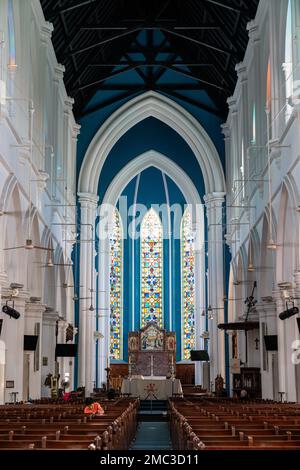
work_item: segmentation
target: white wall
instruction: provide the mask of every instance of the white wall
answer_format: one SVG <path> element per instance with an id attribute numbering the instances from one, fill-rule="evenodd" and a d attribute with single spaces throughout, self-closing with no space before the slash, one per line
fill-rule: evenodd
<path id="1" fill-rule="evenodd" d="M 260 366 L 262 375 L 262 397 L 278 399 L 278 391 L 285 391 L 285 400 L 296 401 L 296 384 L 295 367 L 291 362 L 292 342 L 299 337 L 295 317 L 284 321 L 278 320 L 278 315 L 285 307 L 285 294 L 278 284 L 284 281 L 292 283 L 288 295 L 297 297 L 299 264 L 299 213 L 295 210 L 300 202 L 299 127 L 300 123 L 298 87 L 297 79 L 300 75 L 298 55 L 300 47 L 299 25 L 300 21 L 299 2 L 292 0 L 293 28 L 293 54 L 294 94 L 286 97 L 286 77 L 284 73 L 287 0 L 261 0 L 255 19 L 248 24 L 249 41 L 243 62 L 237 66 L 238 80 L 233 96 L 228 100 L 229 114 L 223 129 L 226 141 L 226 157 L 228 197 L 227 202 L 227 239 L 231 251 L 233 272 L 237 273 L 241 252 L 246 262 L 238 275 L 243 288 L 232 286 L 235 296 L 246 295 L 248 286 L 257 280 L 257 290 L 255 294 L 257 301 L 256 312 L 251 314 L 251 319 L 260 321 L 260 351 L 255 350 L 254 341 L 250 339 L 250 354 L 248 366 Z M 266 326 L 268 334 L 278 334 L 279 350 L 274 356 L 276 367 L 272 367 L 272 353 L 268 352 L 268 364 L 264 362 L 262 323 Z M 270 132 L 268 135 L 266 111 L 267 67 L 269 59 L 271 66 L 271 95 Z M 244 181 L 237 184 L 236 179 L 242 179 L 239 170 L 242 163 L 240 145 L 243 140 L 246 151 L 246 165 Z M 255 273 L 248 273 L 249 253 L 249 239 L 251 242 Z M 253 131 L 252 112 L 254 102 L 256 106 L 256 141 L 253 143 Z M 231 308 L 236 317 L 240 314 L 241 305 L 238 299 Z M 267 245 L 271 237 L 277 246 L 275 251 L 268 250 Z M 292 113 L 287 121 L 287 98 L 292 105 Z M 278 365 L 279 379 L 275 370 Z M 272 297 L 267 301 L 266 296 Z"/>
<path id="2" fill-rule="evenodd" d="M 0 5 L 0 37 L 6 41 L 0 52 L 2 56 L 2 68 L 0 75 L 6 93 L 1 95 L 0 116 L 0 284 L 2 288 L 2 305 L 14 294 L 15 308 L 22 314 L 18 320 L 11 319 L 1 311 L 0 316 L 3 320 L 1 339 L 5 344 L 5 353 L 1 352 L 1 363 L 5 362 L 5 378 L 0 380 L 0 403 L 10 400 L 10 391 L 17 391 L 19 400 L 25 398 L 23 379 L 23 364 L 24 360 L 23 341 L 24 334 L 34 334 L 35 323 L 40 323 L 40 346 L 38 371 L 34 366 L 34 353 L 28 352 L 30 364 L 29 381 L 29 394 L 31 398 L 41 397 L 41 385 L 47 372 L 54 373 L 54 361 L 55 333 L 55 322 L 59 315 L 74 325 L 73 288 L 64 289 L 60 284 L 66 280 L 72 286 L 70 274 L 63 265 L 59 271 L 58 266 L 46 268 L 42 266 L 48 261 L 49 253 L 37 249 L 29 250 L 23 249 L 4 251 L 5 248 L 24 245 L 26 238 L 31 238 L 35 245 L 48 247 L 53 244 L 53 262 L 70 263 L 72 244 L 62 240 L 74 238 L 75 226 L 57 225 L 52 223 L 75 223 L 74 207 L 76 188 L 75 176 L 76 158 L 76 145 L 79 128 L 74 119 L 72 111 L 73 100 L 67 96 L 63 81 L 64 68 L 57 62 L 51 41 L 52 25 L 45 21 L 39 0 L 13 0 L 16 53 L 16 62 L 12 64 L 9 52 L 7 16 L 8 0 L 1 0 Z M 52 326 L 43 314 L 47 305 L 52 308 Z M 24 285 L 17 294 L 11 290 L 11 282 Z M 12 389 L 5 388 L 6 380 L 12 380 L 16 383 Z M 73 366 L 69 367 L 69 361 L 65 361 L 65 372 L 73 373 Z M 49 357 L 48 367 L 42 365 L 42 355 Z"/>

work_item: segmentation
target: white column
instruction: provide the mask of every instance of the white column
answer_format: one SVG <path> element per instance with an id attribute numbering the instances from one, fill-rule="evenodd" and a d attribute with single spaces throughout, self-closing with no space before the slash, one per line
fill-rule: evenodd
<path id="1" fill-rule="evenodd" d="M 281 48 L 279 31 L 281 19 L 279 13 L 280 12 L 279 5 L 280 2 L 269 2 L 269 33 L 270 55 L 271 77 L 271 109 L 270 120 L 272 132 L 271 139 L 276 139 L 280 134 L 280 124 L 285 113 L 280 109 L 285 101 L 285 91 L 281 84 L 284 83 L 284 73 L 283 73 L 281 60 L 279 52 Z M 282 74 L 282 77 L 279 75 Z"/>
<path id="2" fill-rule="evenodd" d="M 224 293 L 223 258 L 223 226 L 222 207 L 224 200 L 225 193 L 211 193 L 204 196 L 207 211 L 208 225 L 208 285 L 209 283 L 208 302 L 213 309 L 213 319 L 209 321 L 210 343 L 210 359 L 211 379 L 213 382 L 219 373 L 225 380 L 225 344 L 224 331 L 219 330 L 217 325 L 224 322 Z"/>
<path id="3" fill-rule="evenodd" d="M 230 127 L 226 124 L 222 124 L 224 125 L 221 125 L 222 132 L 224 136 L 225 150 L 226 174 L 226 186 L 227 194 L 231 194 L 231 190 L 230 185 L 232 181 L 232 175 L 231 154 L 231 132 Z M 231 214 L 232 208 L 228 207 L 229 204 L 230 206 L 230 202 L 226 205 L 226 209 L 227 221 L 229 221 L 231 217 Z"/>
<path id="4" fill-rule="evenodd" d="M 264 94 L 262 86 L 256 86 L 261 80 L 261 72 L 262 68 L 261 59 L 261 43 L 259 33 L 259 27 L 257 23 L 252 20 L 247 25 L 249 40 L 249 45 L 252 46 L 253 54 L 252 66 L 253 70 L 253 79 L 254 85 L 252 89 L 252 93 L 254 97 L 254 102 L 256 106 L 256 142 L 253 144 L 257 146 L 265 145 L 266 141 L 264 122 L 266 122 L 265 111 L 265 103 L 263 100 Z M 251 164 L 251 169 L 256 170 L 255 173 L 259 174 L 265 164 L 265 151 L 262 149 L 256 149 L 252 151 L 250 160 Z"/>
<path id="5" fill-rule="evenodd" d="M 279 313 L 285 310 L 285 306 L 284 301 L 282 295 L 282 291 L 278 289 L 273 291 L 273 298 L 275 299 L 276 305 L 277 315 L 276 313 L 277 321 L 278 347 L 278 362 L 279 384 L 279 392 L 285 393 L 284 398 L 286 400 L 288 399 L 287 394 L 287 383 L 286 370 L 287 354 L 285 336 L 285 321 L 278 318 Z"/>
<path id="6" fill-rule="evenodd" d="M 48 52 L 52 47 L 51 39 L 54 28 L 52 23 L 46 22 L 41 26 L 40 32 L 41 42 L 41 57 L 43 57 L 42 61 L 42 66 L 41 70 L 43 70 L 43 84 L 47 83 L 46 78 L 49 70 L 48 65 Z M 47 171 L 50 166 L 46 167 L 46 159 L 51 158 L 50 155 L 49 149 L 44 148 L 43 154 L 44 156 L 43 166 L 38 169 Z M 44 110 L 47 104 L 46 99 L 46 93 L 41 92 L 41 111 Z M 45 142 L 45 138 L 46 132 L 44 115 L 43 118 L 42 127 L 43 145 L 45 145 L 45 143 L 49 144 L 49 142 Z"/>
<path id="7" fill-rule="evenodd" d="M 42 318 L 42 335 L 43 339 L 41 347 L 42 362 L 41 381 L 42 385 L 41 389 L 41 393 L 42 397 L 50 397 L 50 388 L 44 385 L 46 376 L 50 373 L 55 376 L 55 359 L 56 327 L 56 322 L 58 319 L 58 314 L 50 308 L 46 308 Z M 43 359 L 45 359 L 45 365 L 43 365 Z"/>
<path id="8" fill-rule="evenodd" d="M 54 85 L 53 108 L 53 125 L 52 127 L 53 131 L 53 135 L 52 137 L 53 141 L 54 155 L 53 176 L 52 174 L 53 187 L 52 196 L 56 199 L 59 195 L 58 188 L 61 186 L 57 180 L 57 155 L 58 151 L 62 152 L 62 148 L 59 149 L 60 142 L 59 141 L 59 126 L 61 125 L 60 118 L 60 87 L 63 79 L 65 68 L 62 64 L 57 64 L 54 69 Z"/>
<path id="9" fill-rule="evenodd" d="M 10 392 L 18 392 L 17 398 L 19 401 L 23 399 L 23 384 L 24 352 L 23 348 L 25 319 L 25 303 L 28 298 L 28 292 L 24 290 L 20 290 L 18 296 L 13 298 L 14 302 L 14 309 L 20 313 L 20 317 L 17 319 L 11 318 L 6 314 L 2 312 L 2 307 L 11 296 L 12 289 L 4 287 L 2 291 L 1 308 L 0 317 L 3 321 L 2 332 L 1 336 L 5 339 L 6 358 L 5 371 L 5 381 L 11 381 L 15 384 L 13 388 L 5 388 L 5 402 L 11 401 Z M 11 302 L 8 306 L 12 306 Z"/>
<path id="10" fill-rule="evenodd" d="M 238 205 L 235 201 L 235 197 L 237 192 L 238 184 L 237 180 L 239 179 L 238 171 L 239 167 L 238 160 L 238 124 L 237 105 L 235 97 L 230 97 L 227 101 L 229 108 L 230 115 L 231 121 L 230 127 L 231 139 L 230 155 L 226 156 L 229 161 L 231 172 L 227 175 L 231 175 L 227 179 L 228 204 L 233 205 Z M 235 209 L 231 208 L 230 213 L 232 218 L 236 217 Z"/>
<path id="11" fill-rule="evenodd" d="M 43 314 L 45 310 L 45 306 L 39 302 L 27 302 L 25 308 L 25 335 L 34 335 L 38 334 L 39 337 L 37 345 L 36 350 L 31 352 L 27 352 L 30 356 L 29 386 L 29 394 L 32 399 L 39 399 L 41 396 L 41 380 L 42 358 L 42 347 L 43 341 L 42 326 L 42 322 Z"/>
<path id="12" fill-rule="evenodd" d="M 113 229 L 113 225 L 108 222 L 106 228 L 101 227 L 101 234 L 99 258 L 99 307 L 100 319 L 99 317 L 98 329 L 101 335 L 101 339 L 99 340 L 98 355 L 98 378 L 100 386 L 105 382 L 106 384 L 106 373 L 105 369 L 109 363 L 110 353 L 110 254 L 109 235 Z"/>
<path id="13" fill-rule="evenodd" d="M 243 201 L 247 196 L 246 192 L 250 188 L 246 188 L 247 174 L 247 162 L 246 158 L 247 154 L 247 149 L 249 142 L 249 115 L 248 86 L 247 67 L 242 62 L 236 65 L 235 69 L 237 73 L 241 89 L 240 101 L 239 102 L 241 120 L 240 118 L 240 124 L 241 142 L 244 144 L 242 149 L 239 144 L 239 148 L 241 148 L 241 154 L 239 160 L 240 161 L 239 170 L 240 179 L 242 180 L 239 185 L 241 188 L 241 200 Z M 243 166 L 243 172 L 241 169 Z"/>
<path id="14" fill-rule="evenodd" d="M 2 340 L 0 336 L 0 405 L 4 404 L 5 402 L 5 374 L 6 352 L 6 347 L 3 334 L 2 335 Z M 2 272 L 0 274 L 0 305 L 2 305 L 1 299 L 2 287 L 6 285 L 7 281 L 7 277 L 6 273 Z M 4 314 L 0 313 L 0 318 L 3 319 Z"/>
<path id="15" fill-rule="evenodd" d="M 204 350 L 204 341 L 201 336 L 205 329 L 205 317 L 201 316 L 205 303 L 205 249 L 203 225 L 203 221 L 193 224 L 193 233 L 197 234 L 195 241 L 194 256 L 194 268 L 195 278 L 194 282 L 195 288 L 194 308 L 195 322 L 195 350 Z M 203 385 L 202 363 L 198 361 L 199 362 L 195 362 L 195 385 Z"/>
<path id="16" fill-rule="evenodd" d="M 95 315 L 96 311 L 90 311 L 89 308 L 92 304 L 95 309 L 95 286 L 94 263 L 95 218 L 98 198 L 96 195 L 87 193 L 79 193 L 79 200 L 81 208 L 80 229 L 80 287 L 80 294 L 79 331 L 79 349 L 78 356 L 79 372 L 78 376 L 79 386 L 85 386 L 87 394 L 91 393 L 93 389 L 95 377 L 95 369 L 94 365 L 95 359 L 94 336 L 95 326 Z"/>

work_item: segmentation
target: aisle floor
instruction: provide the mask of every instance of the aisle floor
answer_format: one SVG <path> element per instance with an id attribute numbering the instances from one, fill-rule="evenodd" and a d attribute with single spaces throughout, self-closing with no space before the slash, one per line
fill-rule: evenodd
<path id="1" fill-rule="evenodd" d="M 172 446 L 169 429 L 169 422 L 144 421 L 146 422 L 140 422 L 137 431 L 136 437 L 131 446 L 131 450 L 171 450 Z"/>

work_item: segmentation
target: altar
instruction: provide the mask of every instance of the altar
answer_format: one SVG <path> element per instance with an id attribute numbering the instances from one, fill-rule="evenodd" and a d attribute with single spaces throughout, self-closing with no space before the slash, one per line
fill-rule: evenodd
<path id="1" fill-rule="evenodd" d="M 121 394 L 127 394 L 138 397 L 143 400 L 165 400 L 175 394 L 182 395 L 182 389 L 180 380 L 175 378 L 176 370 L 176 341 L 174 332 L 166 332 L 166 330 L 159 328 L 157 324 L 153 322 L 149 322 L 146 326 L 139 331 L 129 333 L 128 340 L 129 366 L 128 364 L 129 377 L 122 380 Z"/>
<path id="2" fill-rule="evenodd" d="M 166 330 L 159 328 L 155 322 L 149 322 L 146 326 L 139 331 L 129 333 L 128 338 L 129 372 L 129 376 L 158 377 L 175 376 L 176 370 L 176 341 L 174 332 L 166 332 Z"/>
<path id="3" fill-rule="evenodd" d="M 143 377 L 137 378 L 128 378 L 123 380 L 121 391 L 122 394 L 130 394 L 131 396 L 138 397 L 142 400 L 166 400 L 171 397 L 175 394 L 182 395 L 182 388 L 181 383 L 179 379 L 166 379 L 166 377 L 157 377 L 159 376 L 149 377 L 144 378 Z"/>

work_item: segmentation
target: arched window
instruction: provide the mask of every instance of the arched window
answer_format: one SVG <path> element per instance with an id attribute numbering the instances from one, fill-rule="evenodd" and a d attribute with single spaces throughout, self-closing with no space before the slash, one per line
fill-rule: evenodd
<path id="1" fill-rule="evenodd" d="M 267 127 L 268 133 L 268 137 L 271 138 L 271 131 L 272 127 L 271 123 L 272 115 L 272 107 L 271 86 L 271 67 L 270 60 L 269 58 L 267 70 L 266 89 L 266 110 L 268 114 Z"/>
<path id="2" fill-rule="evenodd" d="M 182 360 L 190 360 L 190 351 L 194 349 L 195 345 L 195 329 L 194 306 L 195 274 L 194 238 L 192 227 L 192 220 L 190 210 L 187 208 L 184 213 L 181 225 L 181 278 L 182 292 L 181 297 L 182 323 Z"/>
<path id="3" fill-rule="evenodd" d="M 251 144 L 254 145 L 256 144 L 256 106 L 254 102 L 252 110 L 252 135 Z"/>
<path id="4" fill-rule="evenodd" d="M 245 197 L 245 162 L 244 143 L 244 139 L 242 139 L 241 146 L 241 167 L 240 165 L 241 179 L 242 189 L 241 193 L 243 200 Z"/>
<path id="5" fill-rule="evenodd" d="M 113 214 L 113 225 L 109 241 L 110 245 L 110 357 L 117 360 L 122 359 L 123 355 L 122 346 L 122 331 L 123 309 L 123 297 L 122 293 L 123 287 L 123 234 L 121 218 L 118 210 L 116 208 Z"/>
<path id="6" fill-rule="evenodd" d="M 8 65 L 11 66 L 15 66 L 16 64 L 16 55 L 15 34 L 14 17 L 13 4 L 13 0 L 8 0 L 8 55 L 9 53 L 8 60 Z"/>
<path id="7" fill-rule="evenodd" d="M 267 73 L 266 90 L 266 108 L 269 112 L 271 109 L 271 67 L 270 60 L 269 58 L 267 69 Z"/>
<path id="8" fill-rule="evenodd" d="M 285 61 L 283 65 L 284 70 L 285 74 L 285 82 L 286 98 L 287 100 L 292 96 L 293 92 L 293 45 L 292 22 L 292 9 L 291 0 L 289 0 L 288 3 L 286 23 L 285 42 Z M 286 115 L 286 121 L 288 120 L 292 112 L 292 107 L 287 101 L 285 117 Z"/>
<path id="9" fill-rule="evenodd" d="M 157 323 L 159 327 L 163 327 L 163 314 L 162 291 L 163 250 L 162 233 L 162 225 L 158 214 L 151 208 L 145 215 L 141 225 L 141 231 L 140 235 L 141 239 L 141 327 L 151 321 Z"/>

